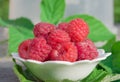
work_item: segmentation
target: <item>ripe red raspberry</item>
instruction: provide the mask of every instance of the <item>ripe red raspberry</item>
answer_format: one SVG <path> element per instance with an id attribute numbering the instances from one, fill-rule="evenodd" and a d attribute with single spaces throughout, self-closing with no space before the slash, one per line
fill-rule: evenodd
<path id="1" fill-rule="evenodd" d="M 54 60 L 65 61 L 73 62 L 77 60 L 78 56 L 77 49 L 75 45 L 73 44 L 75 43 L 69 42 L 65 43 L 63 43 L 58 45 L 57 48 L 52 50 L 49 56 L 50 56 L 50 60 Z"/>
<path id="2" fill-rule="evenodd" d="M 39 37 L 44 36 L 42 37 L 47 37 L 49 33 L 55 29 L 55 26 L 51 24 L 43 22 L 36 24 L 33 30 L 35 37 Z"/>
<path id="3" fill-rule="evenodd" d="M 64 22 L 63 22 L 59 24 L 58 25 L 58 29 L 60 29 L 66 31 L 67 29 L 68 23 Z"/>
<path id="4" fill-rule="evenodd" d="M 89 30 L 88 26 L 84 20 L 78 18 L 76 19 L 75 19 L 69 22 L 71 23 L 68 24 L 67 31 L 69 34 L 72 40 L 72 41 L 77 42 L 79 42 L 85 40 L 85 37 L 86 39 L 89 32 Z"/>
<path id="5" fill-rule="evenodd" d="M 46 60 L 48 56 L 49 52 L 50 54 L 51 48 L 48 44 L 47 44 L 45 39 L 42 37 L 37 38 L 37 37 L 33 39 L 30 45 L 29 52 L 29 58 L 35 60 L 42 61 L 42 62 Z"/>
<path id="6" fill-rule="evenodd" d="M 59 29 L 57 29 L 53 31 L 49 34 L 48 38 L 48 42 L 52 47 L 53 48 L 58 44 L 65 42 L 69 42 L 70 40 L 70 38 L 67 32 L 64 31 Z"/>
<path id="7" fill-rule="evenodd" d="M 86 59 L 91 60 L 96 58 L 97 56 L 98 58 L 98 54 L 97 49 L 92 41 L 88 39 L 85 40 L 81 42 L 76 43 L 76 44 L 78 51 L 78 60 L 85 60 Z"/>
<path id="8" fill-rule="evenodd" d="M 19 45 L 18 50 L 18 52 L 20 57 L 26 59 L 28 59 L 28 49 L 31 42 L 31 40 L 29 39 L 24 41 Z"/>

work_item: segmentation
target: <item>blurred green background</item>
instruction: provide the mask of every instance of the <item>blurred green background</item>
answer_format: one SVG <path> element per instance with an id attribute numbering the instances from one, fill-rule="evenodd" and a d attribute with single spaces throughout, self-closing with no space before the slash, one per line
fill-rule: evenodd
<path id="1" fill-rule="evenodd" d="M 120 0 L 114 0 L 114 20 L 117 24 L 119 22 L 120 24 Z"/>
<path id="2" fill-rule="evenodd" d="M 8 19 L 9 5 L 9 0 L 0 0 L 0 17 L 3 19 Z M 116 23 L 120 23 L 120 0 L 114 0 L 114 22 Z M 106 4 L 106 6 L 107 6 L 107 5 Z"/>
<path id="3" fill-rule="evenodd" d="M 0 17 L 3 19 L 8 19 L 9 6 L 9 0 L 0 0 Z"/>

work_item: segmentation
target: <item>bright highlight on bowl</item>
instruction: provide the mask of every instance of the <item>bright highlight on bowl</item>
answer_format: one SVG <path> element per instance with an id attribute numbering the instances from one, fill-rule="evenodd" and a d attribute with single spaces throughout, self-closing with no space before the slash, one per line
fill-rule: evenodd
<path id="1" fill-rule="evenodd" d="M 12 57 L 17 60 L 21 61 L 33 74 L 35 76 L 41 80 L 46 81 L 61 81 L 65 79 L 66 79 L 74 81 L 81 80 L 88 76 L 100 61 L 105 60 L 109 55 L 110 57 L 111 53 L 104 53 L 106 52 L 102 49 L 98 49 L 99 56 L 95 59 L 91 60 L 83 60 L 74 62 L 60 61 L 48 61 L 42 62 L 34 60 L 26 59 L 28 60 L 22 59 L 24 58 L 19 57 L 18 53 L 12 53 Z"/>

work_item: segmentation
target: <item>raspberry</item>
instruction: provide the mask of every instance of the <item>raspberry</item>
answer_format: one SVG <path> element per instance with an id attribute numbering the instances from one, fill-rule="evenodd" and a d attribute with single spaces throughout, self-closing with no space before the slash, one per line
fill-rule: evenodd
<path id="1" fill-rule="evenodd" d="M 31 40 L 29 39 L 24 41 L 19 45 L 18 50 L 18 52 L 20 57 L 26 59 L 28 59 L 28 49 L 31 42 Z"/>
<path id="2" fill-rule="evenodd" d="M 78 51 L 78 60 L 85 60 L 86 59 L 91 60 L 96 58 L 97 56 L 98 58 L 98 54 L 97 49 L 94 44 L 90 39 L 87 39 L 81 42 L 76 43 L 76 44 Z"/>
<path id="3" fill-rule="evenodd" d="M 37 37 L 33 39 L 30 45 L 29 52 L 29 58 L 35 60 L 42 61 L 42 62 L 46 60 L 48 56 L 49 52 L 50 54 L 51 48 L 48 44 L 47 44 L 45 39 L 42 37 L 37 38 Z"/>
<path id="4" fill-rule="evenodd" d="M 89 32 L 89 30 L 88 26 L 84 20 L 78 18 L 76 19 L 75 19 L 69 22 L 71 23 L 68 24 L 67 31 L 69 34 L 72 40 L 72 41 L 77 42 L 83 41 L 87 36 Z"/>
<path id="5" fill-rule="evenodd" d="M 60 29 L 66 31 L 67 29 L 68 23 L 63 22 L 58 25 L 58 29 Z"/>
<path id="6" fill-rule="evenodd" d="M 64 31 L 59 29 L 57 29 L 53 31 L 49 34 L 48 38 L 48 42 L 52 47 L 53 48 L 58 44 L 65 42 L 69 42 L 70 40 L 70 38 L 67 32 Z"/>
<path id="7" fill-rule="evenodd" d="M 78 56 L 77 49 L 75 45 L 73 44 L 75 43 L 69 42 L 65 43 L 63 43 L 58 45 L 57 48 L 58 49 L 53 49 L 50 54 L 49 57 L 50 55 L 50 60 L 54 60 L 67 61 L 72 62 L 76 61 L 76 60 Z"/>
<path id="8" fill-rule="evenodd" d="M 33 30 L 35 37 L 39 37 L 44 36 L 42 37 L 47 37 L 49 33 L 55 29 L 55 26 L 51 24 L 43 22 L 36 24 Z"/>

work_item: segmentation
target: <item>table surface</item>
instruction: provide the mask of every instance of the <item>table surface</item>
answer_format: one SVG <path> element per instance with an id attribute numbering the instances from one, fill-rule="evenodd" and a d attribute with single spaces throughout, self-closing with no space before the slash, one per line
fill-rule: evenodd
<path id="1" fill-rule="evenodd" d="M 2 57 L 4 58 L 0 58 L 0 82 L 19 82 L 18 78 L 17 77 L 14 73 L 13 69 L 13 65 L 12 58 L 10 57 Z"/>
<path id="2" fill-rule="evenodd" d="M 0 82 L 19 82 L 19 81 L 17 77 L 14 73 L 13 71 L 13 67 L 12 58 L 11 57 L 7 57 L 8 42 L 7 39 L 8 41 L 8 29 L 6 28 L 1 28 L 0 26 Z"/>

